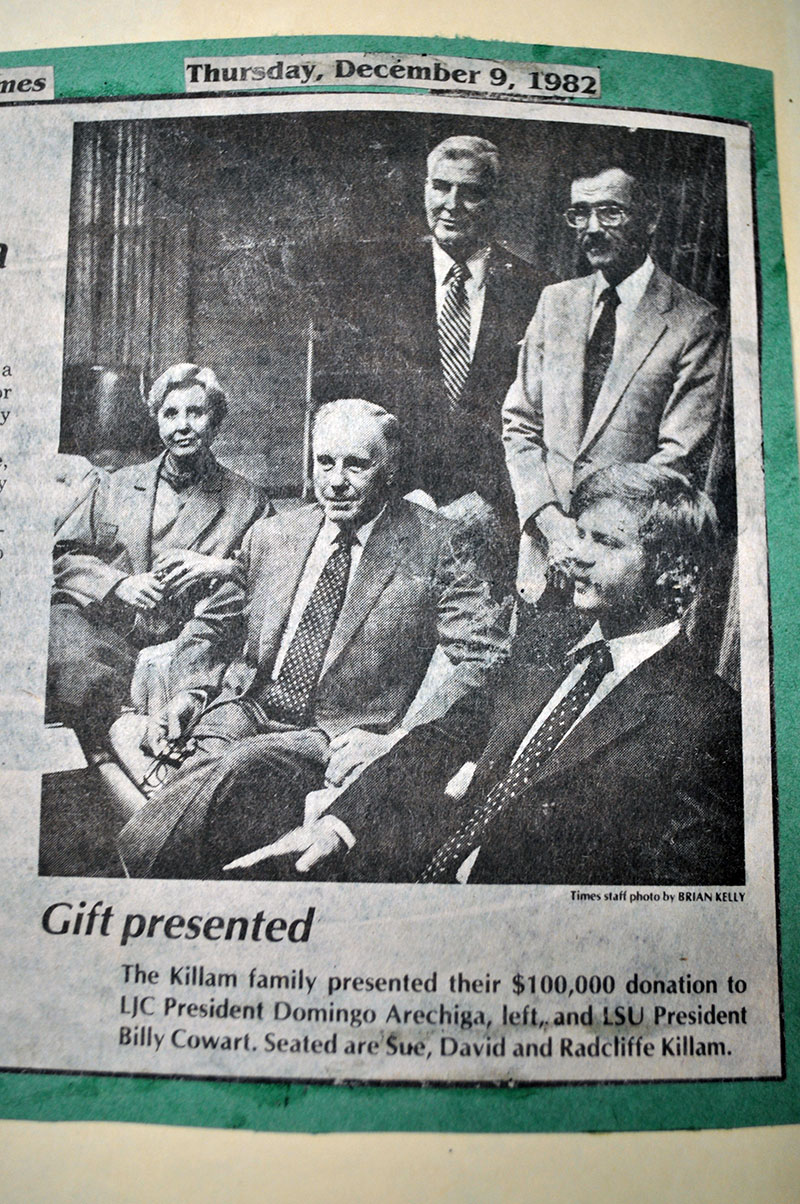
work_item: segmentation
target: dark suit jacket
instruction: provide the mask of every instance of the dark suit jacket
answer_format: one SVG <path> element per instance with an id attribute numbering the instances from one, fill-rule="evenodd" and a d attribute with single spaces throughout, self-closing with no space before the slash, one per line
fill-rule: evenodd
<path id="1" fill-rule="evenodd" d="M 636 884 L 714 884 L 744 882 L 741 708 L 738 696 L 721 680 L 706 673 L 681 635 L 631 673 L 574 728 L 537 773 L 527 795 L 507 807 L 483 832 L 470 883 Z M 343 877 L 371 881 L 417 878 L 438 847 L 466 820 L 506 770 L 526 733 L 565 675 L 564 666 L 533 664 L 515 655 L 493 687 L 461 700 L 441 721 L 417 729 L 365 773 L 331 808 L 357 836 L 356 846 L 343 863 Z M 471 787 L 459 804 L 442 797 L 443 784 L 465 760 L 479 761 Z"/>
<path id="2" fill-rule="evenodd" d="M 315 723 L 332 737 L 355 726 L 387 732 L 401 720 L 416 695 L 437 644 L 453 663 L 453 671 L 430 697 L 415 721 L 424 723 L 443 714 L 453 702 L 482 681 L 488 668 L 506 656 L 509 639 L 498 623 L 499 611 L 489 598 L 487 586 L 462 565 L 452 545 L 453 524 L 410 503 L 398 499 L 389 504 L 367 542 L 333 634 L 325 668 L 318 684 L 313 706 Z M 185 627 L 178 642 L 171 676 L 176 688 L 204 688 L 212 696 L 220 691 L 257 696 L 259 682 L 269 678 L 306 560 L 324 519 L 321 509 L 313 504 L 260 521 L 251 528 L 240 555 L 248 577 L 244 591 L 230 582 L 199 606 L 194 619 Z M 243 658 L 231 666 L 229 661 L 243 650 Z"/>
<path id="3" fill-rule="evenodd" d="M 405 488 L 424 488 L 440 505 L 474 490 L 502 512 L 514 511 L 500 438 L 502 401 L 515 375 L 520 342 L 534 310 L 544 279 L 534 267 L 497 244 L 493 245 L 488 263 L 481 325 L 470 372 L 458 409 L 452 409 L 445 394 L 439 357 L 433 258 L 430 238 L 409 247 L 372 249 L 362 265 L 349 260 L 341 272 L 348 291 L 337 303 L 341 309 L 334 330 L 320 344 L 314 392 L 317 401 L 360 395 L 395 412 L 406 426 L 409 442 Z"/>
<path id="4" fill-rule="evenodd" d="M 523 342 L 517 374 L 503 406 L 504 441 L 521 526 L 546 505 L 554 502 L 567 511 L 576 485 L 595 470 L 616 462 L 653 462 L 671 467 L 703 483 L 720 408 L 723 337 L 713 307 L 656 267 L 638 307 L 629 337 L 618 353 L 604 381 L 586 431 L 582 425 L 584 361 L 592 309 L 594 275 L 571 280 L 545 288 Z"/>
<path id="5" fill-rule="evenodd" d="M 95 492 L 88 498 L 82 513 L 71 516 L 70 543 L 57 546 L 54 567 L 54 600 L 73 603 L 83 608 L 102 606 L 117 584 L 129 575 L 147 572 L 152 566 L 152 522 L 158 476 L 163 455 L 148 463 L 122 469 L 103 477 Z M 255 485 L 215 462 L 212 470 L 193 489 L 169 537 L 169 546 L 194 550 L 207 555 L 228 557 L 239 548 L 248 529 L 269 505 L 263 492 Z M 149 616 L 137 618 L 137 623 L 156 640 L 172 638 L 207 586 L 193 587 Z"/>

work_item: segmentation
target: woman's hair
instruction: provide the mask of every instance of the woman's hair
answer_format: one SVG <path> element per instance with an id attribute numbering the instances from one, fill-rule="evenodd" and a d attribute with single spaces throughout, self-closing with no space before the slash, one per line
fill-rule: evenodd
<path id="1" fill-rule="evenodd" d="M 654 601 L 671 617 L 680 617 L 692 601 L 705 574 L 716 559 L 719 529 L 715 507 L 708 496 L 677 471 L 648 463 L 621 463 L 600 469 L 580 483 L 573 498 L 572 512 L 576 517 L 593 505 L 607 499 L 618 501 L 638 517 L 640 538 L 651 572 Z"/>
<path id="2" fill-rule="evenodd" d="M 212 419 L 215 427 L 219 427 L 227 413 L 227 399 L 214 372 L 209 368 L 205 368 L 189 363 L 181 363 L 168 368 L 158 377 L 151 387 L 146 400 L 147 409 L 151 416 L 155 418 L 169 393 L 175 389 L 187 388 L 197 384 L 203 389 L 212 414 Z"/>

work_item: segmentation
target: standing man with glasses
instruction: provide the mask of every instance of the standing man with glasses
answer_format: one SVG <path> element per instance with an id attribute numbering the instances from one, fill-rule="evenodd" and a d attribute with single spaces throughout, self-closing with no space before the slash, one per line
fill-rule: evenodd
<path id="1" fill-rule="evenodd" d="M 537 603 L 552 576 L 569 560 L 575 537 L 575 523 L 569 512 L 572 495 L 579 482 L 599 468 L 618 462 L 648 462 L 676 469 L 702 486 L 720 407 L 723 338 L 714 307 L 664 273 L 649 255 L 659 215 L 657 204 L 642 181 L 616 165 L 572 180 L 570 206 L 563 215 L 593 273 L 545 288 L 522 345 L 517 375 L 503 406 L 503 440 L 521 528 L 518 586 L 526 602 Z"/>

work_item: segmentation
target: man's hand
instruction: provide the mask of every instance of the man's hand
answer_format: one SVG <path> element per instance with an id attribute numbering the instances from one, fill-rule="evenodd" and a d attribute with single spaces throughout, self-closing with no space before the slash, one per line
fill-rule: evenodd
<path id="1" fill-rule="evenodd" d="M 162 600 L 165 592 L 164 584 L 159 580 L 154 572 L 149 572 L 141 574 L 132 575 L 122 579 L 116 586 L 113 592 L 120 601 L 139 610 L 150 611 Z"/>
<path id="2" fill-rule="evenodd" d="M 176 694 L 167 706 L 149 719 L 147 729 L 142 741 L 142 749 L 156 756 L 170 758 L 170 748 L 200 715 L 204 707 L 203 699 L 188 691 L 183 691 Z M 178 762 L 183 758 L 176 752 L 174 760 Z"/>
<path id="3" fill-rule="evenodd" d="M 347 732 L 333 739 L 330 744 L 330 754 L 326 772 L 326 783 L 331 786 L 343 786 L 351 781 L 371 763 L 387 753 L 406 733 L 405 729 L 398 728 L 388 734 L 380 734 L 357 728 L 352 728 Z"/>
<path id="4" fill-rule="evenodd" d="M 296 872 L 306 873 L 317 863 L 344 846 L 344 842 L 335 829 L 335 820 L 331 816 L 324 815 L 313 822 L 288 833 L 273 843 L 235 860 L 223 867 L 223 871 L 249 868 L 271 858 L 291 854 L 300 853 L 301 855 L 295 865 Z"/>
<path id="5" fill-rule="evenodd" d="M 539 530 L 547 541 L 547 556 L 549 564 L 556 568 L 567 568 L 575 555 L 577 544 L 577 527 L 574 519 L 563 513 L 556 505 L 547 505 L 536 515 L 535 522 Z"/>
<path id="6" fill-rule="evenodd" d="M 153 570 L 166 591 L 171 592 L 184 588 L 195 583 L 213 578 L 226 579 L 233 575 L 237 564 L 231 559 L 206 555 L 188 549 L 172 549 L 159 553 L 154 562 Z"/>

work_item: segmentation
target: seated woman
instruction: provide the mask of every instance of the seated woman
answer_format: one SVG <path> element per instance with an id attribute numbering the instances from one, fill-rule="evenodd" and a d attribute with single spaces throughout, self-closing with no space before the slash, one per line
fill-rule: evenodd
<path id="1" fill-rule="evenodd" d="M 227 410 L 225 395 L 211 369 L 181 363 L 166 370 L 152 386 L 146 403 L 166 450 L 154 461 L 104 474 L 79 511 L 70 515 L 69 540 L 56 543 L 48 671 L 46 719 L 61 721 L 75 729 L 87 752 L 98 747 L 128 694 L 139 650 L 174 638 L 214 583 L 237 572 L 236 552 L 253 521 L 272 510 L 260 488 L 220 465 L 209 449 Z"/>

